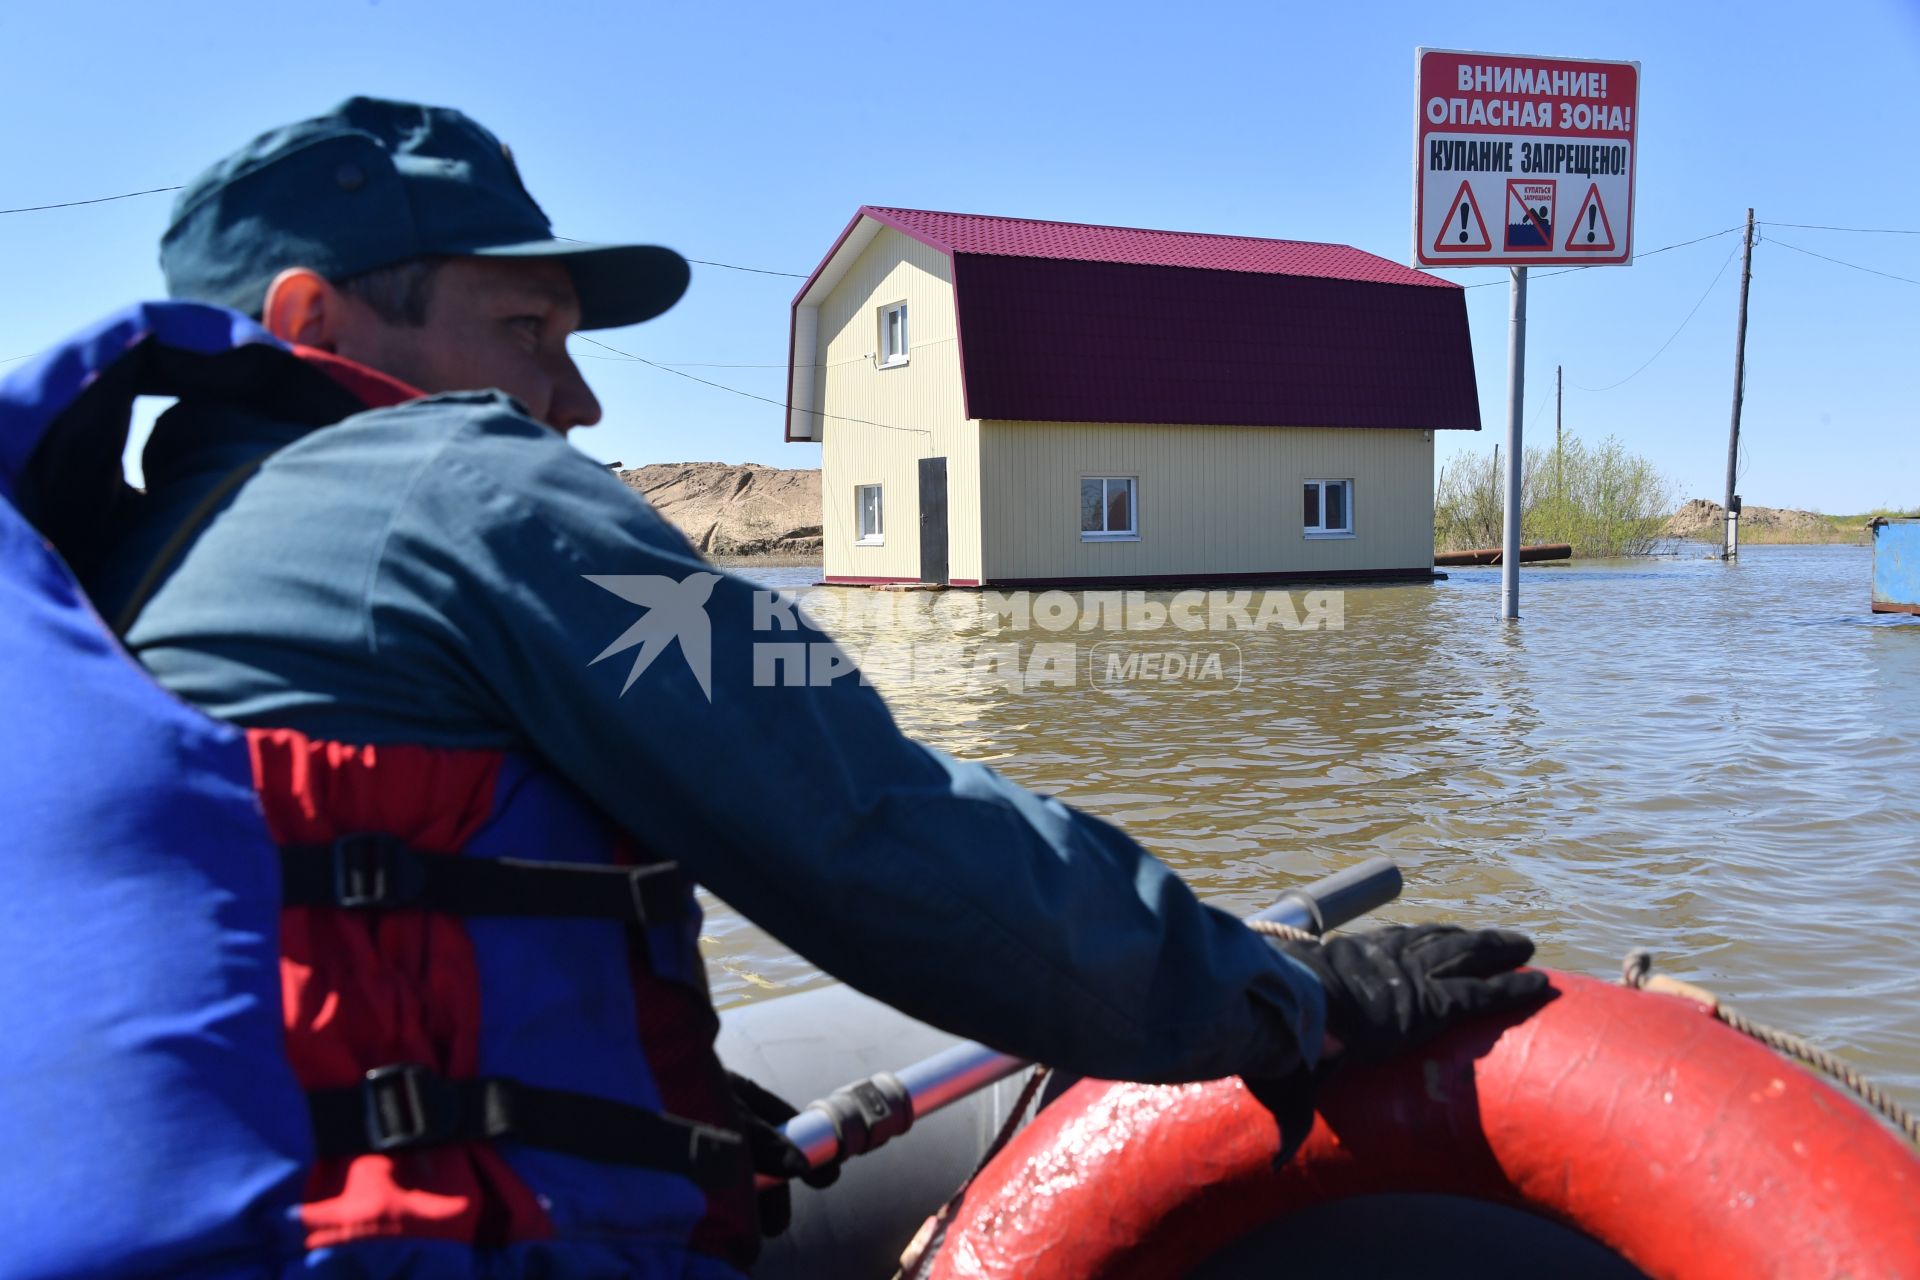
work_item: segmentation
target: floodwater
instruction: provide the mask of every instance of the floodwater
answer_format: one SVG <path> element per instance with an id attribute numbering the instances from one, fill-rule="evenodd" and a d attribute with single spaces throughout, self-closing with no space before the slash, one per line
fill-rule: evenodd
<path id="1" fill-rule="evenodd" d="M 1280 890 L 1377 854 L 1392 857 L 1406 874 L 1405 894 L 1381 919 L 1496 923 L 1532 933 L 1545 965 L 1612 978 L 1630 947 L 1651 948 L 1658 968 L 1708 987 L 1748 1014 L 1836 1050 L 1911 1106 L 1920 1104 L 1920 986 L 1914 917 L 1920 912 L 1920 620 L 1869 614 L 1870 549 L 1862 547 L 1753 547 L 1728 566 L 1687 545 L 1673 556 L 1525 568 L 1520 624 L 1497 621 L 1499 569 L 1468 568 L 1432 585 L 1345 588 L 1343 627 L 1154 636 L 1239 646 L 1239 684 L 1136 680 L 1119 689 L 1092 687 L 1084 660 L 1074 687 L 913 681 L 905 664 L 875 660 L 872 677 L 908 733 L 1119 824 L 1179 870 L 1204 899 L 1239 914 L 1259 908 Z M 711 903 L 708 954 L 721 1007 L 819 985 L 825 977 L 721 905 Z M 856 613 L 834 631 L 851 650 L 888 639 L 900 623 Z M 932 610 L 969 642 L 983 637 L 965 618 L 977 594 L 952 592 Z M 1086 642 L 1128 637 L 1035 629 L 997 640 Z M 806 569 L 751 574 L 769 585 L 806 585 Z M 832 591 L 856 609 L 882 593 Z"/>

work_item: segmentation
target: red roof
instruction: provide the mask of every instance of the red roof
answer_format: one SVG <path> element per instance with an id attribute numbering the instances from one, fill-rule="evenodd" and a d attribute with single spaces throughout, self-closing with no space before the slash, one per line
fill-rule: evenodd
<path id="1" fill-rule="evenodd" d="M 1121 423 L 1479 430 L 1479 403 L 1463 289 L 1454 284 L 1349 246 L 863 206 L 795 299 L 795 318 L 819 283 L 831 288 L 840 251 L 863 223 L 887 225 L 948 255 L 951 261 L 966 418 L 976 419 Z"/>
<path id="2" fill-rule="evenodd" d="M 1341 280 L 1103 263 L 958 255 L 954 267 L 967 417 L 980 419 L 1136 423 L 1479 430 L 1479 403 L 1463 294 L 1459 289 L 1414 289 Z"/>
<path id="3" fill-rule="evenodd" d="M 865 206 L 861 212 L 947 252 L 1012 257 L 1159 266 L 1337 279 L 1445 288 L 1459 286 L 1384 258 L 1341 244 L 1080 224 L 884 207 Z"/>

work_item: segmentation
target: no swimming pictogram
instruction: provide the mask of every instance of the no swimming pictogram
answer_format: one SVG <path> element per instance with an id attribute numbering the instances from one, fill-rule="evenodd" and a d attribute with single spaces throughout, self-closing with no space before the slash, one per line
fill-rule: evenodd
<path id="1" fill-rule="evenodd" d="M 1612 253 L 1616 251 L 1615 238 L 1596 182 L 1591 184 L 1571 224 L 1564 250 L 1570 252 Z"/>
<path id="2" fill-rule="evenodd" d="M 1484 252 L 1491 248 L 1490 237 L 1470 182 L 1463 180 L 1432 247 L 1432 251 L 1438 253 L 1471 253 Z"/>
<path id="3" fill-rule="evenodd" d="M 1557 183 L 1553 181 L 1508 180 L 1504 246 L 1507 251 L 1526 250 L 1550 251 L 1553 246 L 1553 232 Z"/>

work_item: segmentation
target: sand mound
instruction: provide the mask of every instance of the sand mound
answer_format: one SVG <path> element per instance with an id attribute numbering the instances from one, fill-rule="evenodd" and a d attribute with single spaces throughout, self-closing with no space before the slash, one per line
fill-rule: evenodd
<path id="1" fill-rule="evenodd" d="M 660 514 L 684 532 L 703 554 L 724 557 L 767 555 L 802 556 L 819 554 L 823 543 L 819 470 L 786 470 L 759 465 L 701 462 L 651 465 L 616 472 L 623 482 L 643 495 Z"/>
<path id="2" fill-rule="evenodd" d="M 1780 542 L 1816 542 L 1833 540 L 1838 534 L 1833 520 L 1817 512 L 1744 505 L 1740 517 L 1741 537 Z M 1724 537 L 1725 513 L 1721 504 L 1696 498 L 1683 505 L 1669 520 L 1666 531 L 1669 537 L 1718 543 Z"/>

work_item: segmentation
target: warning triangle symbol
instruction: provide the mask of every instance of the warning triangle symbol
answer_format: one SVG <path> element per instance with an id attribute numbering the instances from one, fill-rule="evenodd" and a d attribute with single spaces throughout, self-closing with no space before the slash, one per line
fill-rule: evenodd
<path id="1" fill-rule="evenodd" d="M 1570 225 L 1569 235 L 1563 249 L 1568 252 L 1612 253 L 1617 251 L 1614 235 L 1596 183 L 1590 183 L 1589 189 Z"/>
<path id="2" fill-rule="evenodd" d="M 1486 226 L 1469 181 L 1463 181 L 1448 211 L 1433 245 L 1433 253 L 1465 253 L 1489 251 L 1492 247 Z"/>

